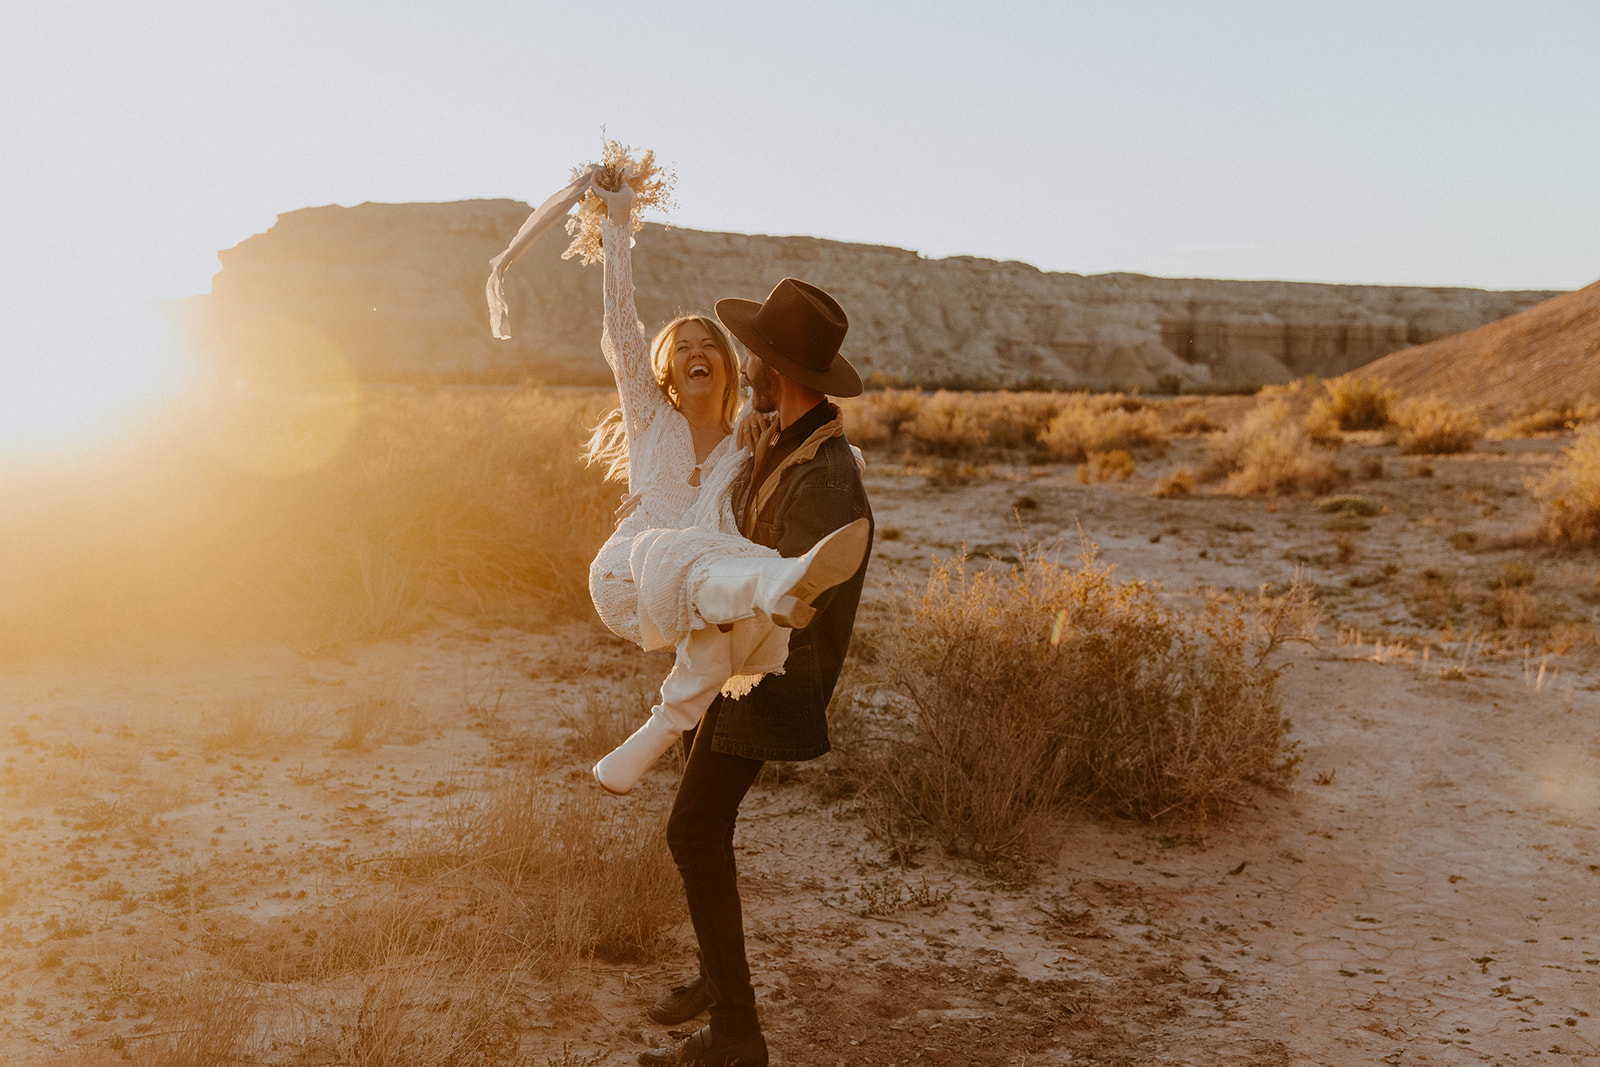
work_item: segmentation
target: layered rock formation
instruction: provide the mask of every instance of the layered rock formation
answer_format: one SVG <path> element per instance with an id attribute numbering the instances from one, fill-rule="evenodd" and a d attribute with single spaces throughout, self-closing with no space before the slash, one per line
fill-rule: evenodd
<path id="1" fill-rule="evenodd" d="M 815 239 L 704 232 L 650 225 L 636 237 L 635 266 L 639 311 L 648 329 L 682 309 L 707 309 L 721 296 L 760 298 L 784 275 L 801 277 L 833 291 L 852 317 L 846 352 L 864 374 L 903 383 L 1073 387 L 1245 386 L 1284 381 L 1308 373 L 1336 375 L 1390 352 L 1492 322 L 1554 295 L 1538 292 L 1157 278 L 1123 273 L 1090 276 L 1042 272 L 1026 264 L 959 257 L 931 261 L 903 249 Z M 211 358 L 243 375 L 271 373 L 276 359 L 271 342 L 284 322 L 325 335 L 359 377 L 372 380 L 603 382 L 609 378 L 598 352 L 600 270 L 560 259 L 566 236 L 550 234 L 518 263 L 507 280 L 513 340 L 491 339 L 483 291 L 488 261 L 507 244 L 530 209 L 514 200 L 308 208 L 281 216 L 273 228 L 223 253 L 207 309 Z"/>

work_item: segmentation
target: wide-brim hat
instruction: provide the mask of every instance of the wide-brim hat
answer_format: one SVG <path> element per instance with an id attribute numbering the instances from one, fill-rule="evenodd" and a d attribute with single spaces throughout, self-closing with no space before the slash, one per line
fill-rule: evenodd
<path id="1" fill-rule="evenodd" d="M 839 351 L 848 328 L 848 320 L 840 304 L 821 288 L 793 278 L 785 278 L 776 285 L 764 302 L 732 297 L 716 301 L 716 317 L 752 353 L 790 379 L 824 394 L 840 397 L 860 396 L 863 386 L 858 372 Z"/>

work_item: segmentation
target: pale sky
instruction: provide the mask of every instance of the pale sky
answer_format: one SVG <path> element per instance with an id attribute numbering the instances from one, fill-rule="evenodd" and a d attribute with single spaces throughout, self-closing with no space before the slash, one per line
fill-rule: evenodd
<path id="1" fill-rule="evenodd" d="M 600 129 L 677 167 L 679 208 L 665 221 L 700 229 L 816 236 L 1029 262 L 1045 270 L 1507 288 L 1576 288 L 1600 277 L 1600 3 L 1400 0 L 1029 2 L 552 3 L 503 0 L 155 0 L 147 4 L 13 0 L 0 31 L 0 186 L 10 207 L 0 225 L 0 360 L 42 380 L 116 343 L 118 301 L 206 293 L 218 251 L 269 227 L 278 214 L 313 205 L 503 197 L 538 202 L 599 149 Z"/>

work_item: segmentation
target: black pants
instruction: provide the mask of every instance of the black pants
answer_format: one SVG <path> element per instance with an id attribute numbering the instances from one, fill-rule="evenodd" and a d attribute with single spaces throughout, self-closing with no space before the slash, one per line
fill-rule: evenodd
<path id="1" fill-rule="evenodd" d="M 710 746 L 722 700 L 714 700 L 696 732 L 667 826 L 668 844 L 683 881 L 691 920 L 699 944 L 701 968 L 712 997 L 710 1016 L 714 1035 L 739 1039 L 760 1032 L 744 942 L 741 904 L 737 887 L 733 842 L 735 822 L 740 804 L 763 765 L 763 761 L 713 752 Z"/>

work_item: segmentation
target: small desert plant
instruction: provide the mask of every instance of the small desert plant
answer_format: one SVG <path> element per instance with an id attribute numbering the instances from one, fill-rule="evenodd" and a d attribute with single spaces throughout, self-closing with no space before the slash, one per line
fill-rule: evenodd
<path id="1" fill-rule="evenodd" d="M 1222 488 L 1224 492 L 1239 495 L 1259 494 L 1270 495 L 1307 491 L 1326 492 L 1340 479 L 1340 473 L 1330 458 L 1316 449 L 1303 423 L 1295 418 L 1282 400 L 1271 400 L 1251 411 L 1238 425 L 1210 440 L 1211 473 L 1227 476 Z"/>
<path id="2" fill-rule="evenodd" d="M 1536 595 L 1522 588 L 1496 587 L 1483 603 L 1484 614 L 1494 626 L 1505 629 L 1518 630 L 1535 629 L 1546 622 L 1546 609 Z"/>
<path id="3" fill-rule="evenodd" d="M 1405 401 L 1394 408 L 1390 418 L 1397 428 L 1396 442 L 1402 452 L 1412 454 L 1445 454 L 1471 451 L 1475 443 L 1482 435 L 1482 423 L 1474 413 L 1460 408 L 1443 399 L 1430 397 Z"/>
<path id="4" fill-rule="evenodd" d="M 1600 546 L 1600 423 L 1591 423 L 1580 428 L 1573 444 L 1562 452 L 1560 463 L 1539 486 L 1539 494 L 1546 500 L 1538 531 L 1539 539 L 1553 545 L 1572 548 L 1591 548 Z"/>
<path id="5" fill-rule="evenodd" d="M 1193 471 L 1187 467 L 1182 467 L 1157 481 L 1150 491 L 1151 496 L 1166 498 L 1187 495 L 1196 488 L 1196 478 Z"/>
<path id="6" fill-rule="evenodd" d="M 1376 504 L 1362 496 L 1350 494 L 1332 496 L 1318 503 L 1318 511 L 1326 513 L 1348 514 L 1367 517 L 1378 515 L 1382 509 Z"/>
<path id="7" fill-rule="evenodd" d="M 1167 437 L 1158 414 L 1150 408 L 1131 403 L 1119 394 L 1093 396 L 1086 394 L 1070 394 L 1039 436 L 1039 442 L 1060 459 L 1070 462 L 1082 462 L 1092 453 L 1165 445 Z"/>
<path id="8" fill-rule="evenodd" d="M 1089 452 L 1085 462 L 1078 468 L 1078 480 L 1085 484 L 1115 480 L 1125 481 L 1136 472 L 1136 463 L 1130 453 L 1122 449 L 1115 449 L 1107 452 Z"/>
<path id="9" fill-rule="evenodd" d="M 1388 424 L 1390 408 L 1399 398 L 1398 392 L 1384 388 L 1376 382 L 1359 376 L 1344 376 L 1322 382 L 1327 395 L 1313 406 L 1313 411 L 1322 410 L 1341 430 L 1352 431 L 1381 429 Z"/>
<path id="10" fill-rule="evenodd" d="M 880 742 L 861 766 L 866 790 L 887 791 L 906 813 L 926 823 L 948 848 L 982 857 L 1004 852 L 1026 840 L 1034 820 L 1051 807 L 1077 802 L 1150 820 L 1170 812 L 1215 813 L 1243 796 L 1249 782 L 1282 782 L 1294 764 L 1276 694 L 1277 673 L 1264 659 L 1310 610 L 1303 588 L 1249 610 L 1216 599 L 1194 615 L 1170 608 L 1148 584 L 1115 580 L 1110 569 L 1089 556 L 1071 568 L 1035 552 L 1010 570 L 980 570 L 962 561 L 940 564 L 921 593 L 908 595 L 886 641 L 893 685 L 915 707 L 908 725 Z"/>
<path id="11" fill-rule="evenodd" d="M 1427 626 L 1444 627 L 1464 608 L 1465 604 L 1459 585 L 1455 577 L 1430 567 L 1421 573 L 1412 589 L 1411 610 L 1418 620 Z"/>

